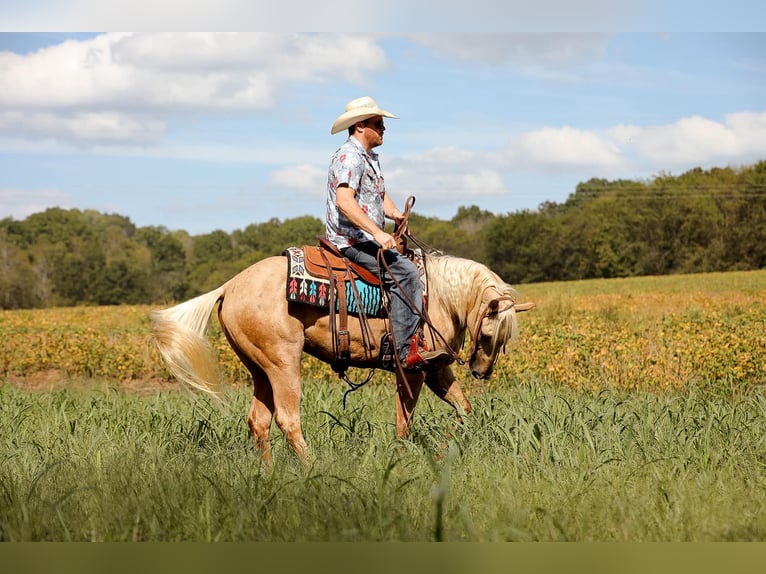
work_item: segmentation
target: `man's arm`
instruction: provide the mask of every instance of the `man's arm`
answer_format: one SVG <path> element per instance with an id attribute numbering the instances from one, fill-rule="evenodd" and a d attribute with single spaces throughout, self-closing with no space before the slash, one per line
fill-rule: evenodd
<path id="1" fill-rule="evenodd" d="M 369 233 L 380 246 L 385 249 L 392 249 L 396 247 L 396 243 L 392 236 L 373 223 L 360 207 L 355 198 L 356 191 L 345 184 L 340 184 L 336 191 L 336 204 L 340 212 L 355 226 Z M 389 196 L 386 194 L 384 201 L 384 211 L 387 215 L 390 213 L 386 207 L 386 200 Z M 390 206 L 394 204 L 389 199 Z"/>
<path id="2" fill-rule="evenodd" d="M 385 193 L 384 198 L 383 205 L 384 209 L 384 213 L 386 217 L 396 222 L 397 224 L 401 222 L 403 215 L 390 197 L 388 193 Z"/>

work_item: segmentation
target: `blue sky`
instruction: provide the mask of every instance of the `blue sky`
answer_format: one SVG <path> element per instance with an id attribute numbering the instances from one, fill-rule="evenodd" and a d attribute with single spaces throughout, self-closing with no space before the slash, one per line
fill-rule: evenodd
<path id="1" fill-rule="evenodd" d="M 766 33 L 688 31 L 668 24 L 670 32 L 420 33 L 161 33 L 154 32 L 81 34 L 28 31 L 22 24 L 0 35 L 0 217 L 21 218 L 54 205 L 127 215 L 136 225 L 159 225 L 196 234 L 222 229 L 228 232 L 274 218 L 323 217 L 327 162 L 346 135 L 330 135 L 330 126 L 349 100 L 367 94 L 401 118 L 388 120 L 384 145 L 378 149 L 389 193 L 401 205 L 407 195 L 415 195 L 417 213 L 449 220 L 460 206 L 475 205 L 498 214 L 535 208 L 545 201 L 564 201 L 578 183 L 592 177 L 646 179 L 661 173 L 678 174 L 695 167 L 743 166 L 766 158 Z"/>

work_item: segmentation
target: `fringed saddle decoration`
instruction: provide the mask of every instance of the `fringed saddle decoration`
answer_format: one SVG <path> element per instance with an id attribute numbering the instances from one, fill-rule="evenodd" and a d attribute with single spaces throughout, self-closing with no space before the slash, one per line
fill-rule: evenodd
<path id="1" fill-rule="evenodd" d="M 329 310 L 330 294 L 330 280 L 324 261 L 317 263 L 319 247 L 305 246 L 303 247 L 289 247 L 282 253 L 288 257 L 288 272 L 286 286 L 286 296 L 289 301 L 307 304 Z M 384 317 L 386 313 L 379 282 L 375 276 L 363 276 L 355 275 L 354 284 L 362 302 L 361 312 L 368 317 Z M 422 254 L 419 249 L 415 249 L 413 260 L 419 270 L 424 293 L 426 292 L 426 280 Z M 356 316 L 360 313 L 356 297 L 347 297 L 346 304 L 348 313 Z M 345 294 L 354 292 L 349 280 L 345 280 Z M 335 297 L 335 310 L 339 312 L 340 299 Z M 312 262 L 322 265 L 317 270 Z M 307 252 L 309 263 L 307 267 Z"/>
<path id="2" fill-rule="evenodd" d="M 289 263 L 286 290 L 286 296 L 289 301 L 306 304 L 322 308 L 329 309 L 330 297 L 330 280 L 326 271 L 320 275 L 309 272 L 306 267 L 304 249 L 297 247 L 290 247 L 283 253 L 288 257 Z M 383 317 L 383 305 L 380 287 L 355 277 L 354 283 L 362 301 L 362 312 L 369 317 Z M 355 297 L 349 297 L 346 304 L 348 312 L 353 315 L 359 315 L 359 309 Z M 345 293 L 352 293 L 352 288 L 349 280 L 345 280 Z M 339 310 L 340 300 L 335 297 L 335 310 Z"/>
<path id="3" fill-rule="evenodd" d="M 329 364 L 354 390 L 367 383 L 375 369 L 371 369 L 363 384 L 352 383 L 345 374 L 351 360 L 351 338 L 349 328 L 349 316 L 354 316 L 358 319 L 365 356 L 372 360 L 377 357 L 378 362 L 383 368 L 392 369 L 393 359 L 393 348 L 388 340 L 389 334 L 384 335 L 379 348 L 377 342 L 373 340 L 374 333 L 367 321 L 369 317 L 387 318 L 388 312 L 388 293 L 382 288 L 378 277 L 344 257 L 338 249 L 322 237 L 319 246 L 288 247 L 283 253 L 289 259 L 286 286 L 287 301 L 328 309 L 330 334 L 333 345 L 334 360 Z M 418 267 L 424 292 L 426 287 L 426 274 L 422 252 L 409 250 L 406 254 Z"/>

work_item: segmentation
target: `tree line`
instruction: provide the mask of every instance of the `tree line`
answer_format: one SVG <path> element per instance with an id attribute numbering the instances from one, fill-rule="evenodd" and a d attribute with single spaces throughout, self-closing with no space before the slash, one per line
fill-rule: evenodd
<path id="1" fill-rule="evenodd" d="M 423 245 L 451 254 L 483 262 L 512 284 L 535 282 L 766 268 L 766 160 L 751 166 L 691 170 L 679 176 L 661 174 L 647 181 L 591 179 L 578 185 L 564 203 L 545 202 L 536 209 L 496 215 L 475 206 L 461 207 L 450 221 L 411 214 L 410 230 Z M 288 245 L 315 244 L 324 231 L 324 222 L 311 216 L 253 224 L 230 233 L 220 230 L 193 236 L 182 230 L 171 231 L 161 226 L 137 227 L 125 216 L 88 210 L 51 208 L 22 220 L 0 219 L 0 308 L 7 309 L 78 305 L 163 304 L 182 300 L 214 288 L 241 270 L 264 257 L 280 254 Z"/>

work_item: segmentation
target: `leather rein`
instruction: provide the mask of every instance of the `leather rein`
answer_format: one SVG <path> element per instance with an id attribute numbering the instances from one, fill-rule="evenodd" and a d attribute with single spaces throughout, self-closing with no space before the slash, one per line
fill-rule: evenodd
<path id="1" fill-rule="evenodd" d="M 492 299 L 478 317 L 472 339 L 472 344 L 471 351 L 468 362 L 472 362 L 478 350 L 481 330 L 484 319 L 492 315 L 498 315 L 501 313 L 509 311 L 515 307 L 514 299 L 510 296 L 501 294 L 497 299 Z M 511 305 L 504 309 L 491 310 L 491 305 L 492 301 L 510 301 Z M 498 353 L 495 358 L 495 362 L 499 355 Z"/>
<path id="2" fill-rule="evenodd" d="M 516 306 L 512 296 L 500 294 L 499 297 L 490 301 L 478 317 L 472 339 L 472 346 L 468 361 L 470 364 L 478 351 L 480 330 L 484 319 L 491 315 L 508 311 Z M 397 244 L 397 249 L 402 255 L 406 252 L 408 238 L 425 251 L 433 251 L 423 245 L 409 233 L 408 220 L 415 202 L 414 195 L 406 199 L 402 222 L 394 228 L 393 236 Z M 442 342 L 453 360 L 462 366 L 466 361 L 460 358 L 458 352 L 453 349 L 446 339 L 433 324 L 427 312 L 425 306 L 423 312 L 419 314 L 424 323 L 428 326 L 432 334 Z M 378 253 L 378 265 L 380 270 L 387 270 L 394 283 L 397 283 L 390 271 L 380 249 Z M 505 309 L 491 311 L 491 301 L 511 301 L 511 305 Z M 417 308 L 410 299 L 406 301 L 413 310 Z"/>
<path id="3" fill-rule="evenodd" d="M 395 226 L 392 235 L 397 245 L 396 249 L 401 255 L 406 256 L 408 239 L 413 242 L 425 252 L 432 252 L 437 251 L 429 248 L 420 242 L 409 232 L 408 221 L 415 202 L 414 196 L 409 196 L 406 201 L 402 221 Z M 404 291 L 400 289 L 409 307 L 417 312 L 424 324 L 428 326 L 432 342 L 438 337 L 453 361 L 461 365 L 466 363 L 452 347 L 446 339 L 433 324 L 428 314 L 427 307 L 427 299 L 422 311 L 417 311 L 418 307 L 407 295 Z M 515 306 L 512 297 L 502 294 L 497 298 L 491 301 L 511 301 L 511 305 L 505 309 L 492 310 L 490 301 L 478 317 L 472 339 L 472 347 L 468 362 L 472 362 L 479 348 L 479 338 L 483 321 L 489 316 L 511 310 Z M 389 324 L 388 328 L 392 345 L 394 349 L 394 360 L 398 371 L 411 398 L 414 397 L 396 349 L 398 348 L 394 339 L 390 316 L 385 319 Z M 392 273 L 383 255 L 384 250 L 379 248 L 377 256 L 379 275 L 385 270 L 393 284 L 400 285 Z M 351 388 L 346 393 L 343 400 L 344 406 L 347 394 L 360 388 L 369 382 L 374 372 L 373 368 L 366 378 L 362 383 L 352 383 L 344 373 L 343 378 Z M 379 288 L 384 291 L 383 280 Z"/>

